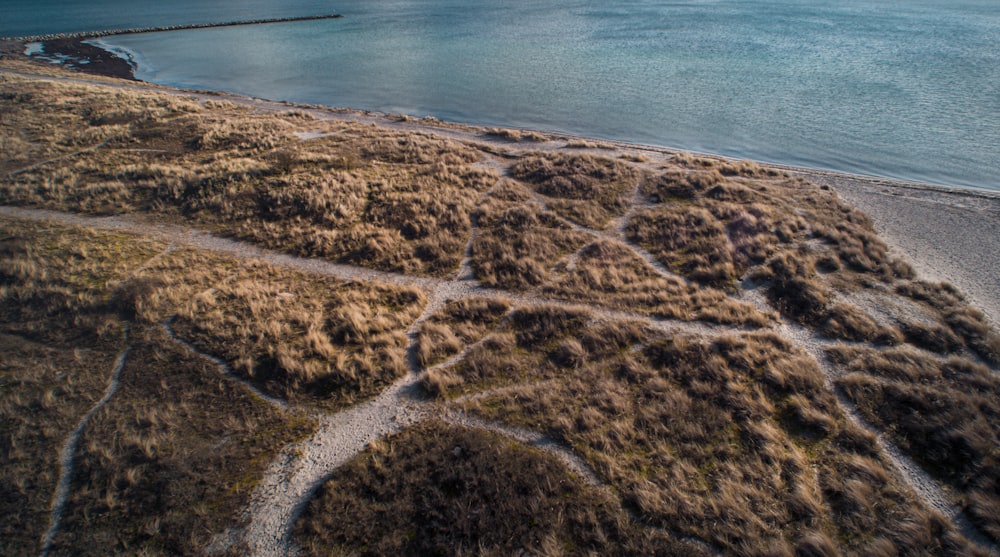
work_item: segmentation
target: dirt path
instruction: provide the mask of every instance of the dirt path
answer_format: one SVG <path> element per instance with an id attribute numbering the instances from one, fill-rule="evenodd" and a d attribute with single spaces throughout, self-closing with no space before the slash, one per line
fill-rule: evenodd
<path id="1" fill-rule="evenodd" d="M 293 555 L 298 552 L 291 539 L 292 525 L 314 492 L 331 473 L 374 441 L 423 420 L 435 410 L 431 404 L 413 395 L 421 368 L 415 357 L 416 335 L 420 323 L 448 301 L 471 297 L 505 298 L 515 306 L 556 305 L 586 309 L 600 319 L 636 319 L 659 331 L 709 336 L 719 335 L 730 328 L 711 324 L 662 319 L 602 307 L 484 288 L 470 274 L 468 259 L 464 260 L 458 277 L 449 280 L 410 276 L 282 254 L 184 226 L 149 222 L 136 216 L 92 217 L 53 211 L 0 206 L 2 216 L 136 234 L 172 245 L 222 253 L 240 258 L 257 259 L 276 265 L 338 278 L 419 287 L 430 293 L 428 305 L 409 330 L 408 360 L 411 372 L 374 399 L 337 414 L 316 416 L 320 423 L 313 437 L 285 449 L 267 472 L 247 512 L 248 525 L 244 532 L 232 531 L 218 535 L 211 549 L 223 549 L 240 542 L 255 555 Z M 825 343 L 809 330 L 784 322 L 777 331 L 815 358 L 827 375 L 827 386 L 836 394 L 849 419 L 876 435 L 885 454 L 910 486 L 926 504 L 952 519 L 966 537 L 997 555 L 996 548 L 977 531 L 952 501 L 953 497 L 874 428 L 865 423 L 849 400 L 838 393 L 831 380 L 835 372 L 822 354 Z M 546 450 L 590 482 L 597 478 L 571 450 L 535 435 L 454 415 L 440 415 L 451 422 L 487 429 Z M 755 290 L 744 297 L 763 310 L 769 305 Z M 205 353 L 228 375 L 233 377 L 224 361 Z M 282 407 L 285 402 L 268 397 L 247 384 L 260 397 Z M 168 324 L 164 324 L 171 336 L 192 350 L 196 349 L 174 335 Z M 607 237 L 603 233 L 579 227 L 597 237 Z M 629 242 L 614 238 L 633 248 Z"/>
<path id="2" fill-rule="evenodd" d="M 1000 549 L 981 533 L 971 522 L 945 488 L 898 448 L 879 430 L 867 422 L 850 399 L 835 385 L 834 380 L 838 375 L 837 371 L 824 353 L 824 349 L 838 344 L 821 338 L 817 334 L 797 324 L 783 321 L 779 329 L 782 335 L 810 355 L 819 365 L 824 375 L 824 384 L 836 397 L 846 416 L 857 426 L 874 435 L 880 448 L 894 468 L 898 470 L 903 479 L 927 505 L 950 519 L 961 533 L 971 541 L 995 556 L 1000 556 Z"/>
<path id="3" fill-rule="evenodd" d="M 67 439 L 59 455 L 60 469 L 60 476 L 51 503 L 51 511 L 48 529 L 43 537 L 41 545 L 41 556 L 45 557 L 49 554 L 53 542 L 58 531 L 64 508 L 69 492 L 72 477 L 73 461 L 83 431 L 89 421 L 96 412 L 106 405 L 118 389 L 120 377 L 130 348 L 126 347 L 119 355 L 116 360 L 110 375 L 108 385 L 103 396 L 83 417 Z M 126 344 L 128 341 L 128 329 L 127 324 L 124 332 Z"/>

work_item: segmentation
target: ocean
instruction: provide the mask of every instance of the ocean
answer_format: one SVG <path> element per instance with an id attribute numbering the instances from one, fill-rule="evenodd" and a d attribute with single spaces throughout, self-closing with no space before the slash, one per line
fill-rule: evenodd
<path id="1" fill-rule="evenodd" d="M 1000 3 L 995 0 L 687 0 L 414 0 L 318 1 L 218 0 L 212 1 L 92 0 L 85 2 L 5 0 L 0 36 L 337 13 L 344 19 L 116 36 L 101 40 L 134 56 L 140 79 L 181 87 L 232 91 L 264 98 L 347 107 L 488 125 L 523 127 L 720 154 L 733 157 L 954 186 L 1000 190 Z"/>

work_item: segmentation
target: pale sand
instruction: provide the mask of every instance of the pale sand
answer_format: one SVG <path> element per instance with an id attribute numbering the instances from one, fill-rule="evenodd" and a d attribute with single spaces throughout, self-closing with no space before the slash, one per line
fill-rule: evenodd
<path id="1" fill-rule="evenodd" d="M 951 282 L 964 294 L 971 304 L 984 312 L 994 328 L 1000 328 L 1000 192 L 954 189 L 831 173 L 819 173 L 804 171 L 805 175 L 814 182 L 832 187 L 843 200 L 864 212 L 872 219 L 880 237 L 888 244 L 893 252 L 913 265 L 919 277 L 926 280 Z"/>

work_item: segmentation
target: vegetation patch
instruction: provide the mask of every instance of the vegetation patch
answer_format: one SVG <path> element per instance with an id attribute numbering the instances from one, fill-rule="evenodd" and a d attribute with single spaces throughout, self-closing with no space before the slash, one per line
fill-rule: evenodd
<path id="1" fill-rule="evenodd" d="M 428 367 L 460 352 L 464 347 L 477 341 L 496 326 L 509 309 L 509 302 L 499 299 L 470 298 L 450 302 L 425 320 L 419 328 L 416 344 L 418 359 L 421 366 Z"/>
<path id="2" fill-rule="evenodd" d="M 0 183 L 0 202 L 98 214 L 141 212 L 196 222 L 208 228 L 284 251 L 393 271 L 441 276 L 452 272 L 461 261 L 475 200 L 495 183 L 496 175 L 470 166 L 479 158 L 477 150 L 423 134 L 397 132 L 355 124 L 318 122 L 302 111 L 262 113 L 224 101 L 195 102 L 175 95 L 31 81 L 5 77 L 5 93 L 0 99 L 0 112 L 6 113 L 0 135 L 11 149 L 0 170 L 8 173 Z M 299 141 L 294 132 L 305 129 L 325 137 Z"/>
<path id="3" fill-rule="evenodd" d="M 143 275 L 164 253 L 165 247 L 124 235 L 4 219 L 0 220 L 0 328 L 4 357 L 0 367 L 0 451 L 4 464 L 0 482 L 4 547 L 18 553 L 35 553 L 49 521 L 50 506 L 60 472 L 59 454 L 72 432 L 106 392 L 117 355 L 130 346 L 118 391 L 86 424 L 75 454 L 69 494 L 53 551 L 80 554 L 162 552 L 180 554 L 199 552 L 215 528 L 221 531 L 239 519 L 253 485 L 281 447 L 311 430 L 312 423 L 277 410 L 222 375 L 217 365 L 191 353 L 165 334 L 158 320 L 172 302 L 187 295 L 181 287 L 157 291 Z M 191 256 L 177 263 L 192 283 L 210 276 Z"/>
<path id="4" fill-rule="evenodd" d="M 873 438 L 846 420 L 812 360 L 772 333 L 751 333 L 708 340 L 686 337 L 651 339 L 645 334 L 640 349 L 600 354 L 588 353 L 544 383 L 530 382 L 451 403 L 486 419 L 545 432 L 573 447 L 622 500 L 639 522 L 700 539 L 728 554 L 807 553 L 818 547 L 829 553 L 931 552 L 958 555 L 970 550 L 965 541 L 914 496 L 879 453 Z"/>
<path id="5" fill-rule="evenodd" d="M 53 550 L 58 553 L 105 555 L 116 552 L 183 554 L 200 553 L 215 534 L 237 524 L 259 479 L 282 447 L 310 433 L 314 426 L 313 421 L 277 410 L 239 385 L 222 377 L 216 364 L 191 353 L 168 337 L 160 326 L 133 327 L 132 345 L 118 391 L 105 408 L 95 415 L 84 432 L 76 458 L 70 494 Z"/>
<path id="6" fill-rule="evenodd" d="M 485 286 L 520 291 L 541 285 L 549 276 L 557 261 L 578 249 L 588 241 L 589 235 L 573 230 L 554 215 L 531 201 L 530 194 L 519 184 L 506 180 L 497 186 L 475 214 L 480 231 L 473 239 L 471 263 L 477 279 Z"/>
<path id="7" fill-rule="evenodd" d="M 629 165 L 612 159 L 590 155 L 573 155 L 551 154 L 530 156 L 520 161 L 511 168 L 511 174 L 514 178 L 531 184 L 539 194 L 545 196 L 547 205 L 558 214 L 584 226 L 596 229 L 605 229 L 613 218 L 623 215 L 628 206 L 632 192 L 638 180 L 639 173 Z"/>
<path id="8" fill-rule="evenodd" d="M 688 283 L 678 278 L 661 276 L 627 246 L 620 243 L 601 239 L 587 245 L 578 252 L 571 266 L 567 264 L 561 273 L 554 273 L 552 279 L 540 291 L 548 297 L 584 303 L 596 303 L 610 308 L 643 313 L 658 317 L 686 320 L 700 320 L 714 323 L 760 327 L 772 322 L 772 316 L 760 312 L 749 304 L 731 299 L 721 290 Z"/>
<path id="9" fill-rule="evenodd" d="M 920 463 L 935 476 L 945 481 L 962 493 L 965 511 L 995 540 L 1000 541 L 1000 463 L 996 450 L 1000 443 L 1000 378 L 986 367 L 955 357 L 943 359 L 906 347 L 883 351 L 859 347 L 829 349 L 829 356 L 845 368 L 847 374 L 835 381 L 867 419 L 888 433 L 894 443 Z"/>
<path id="10" fill-rule="evenodd" d="M 552 456 L 489 432 L 431 422 L 379 441 L 336 472 L 321 488 L 296 525 L 296 538 L 309 554 L 407 555 L 486 554 L 636 554 L 691 555 L 700 553 L 696 547 L 680 543 L 669 535 L 632 524 L 618 502 L 603 491 L 588 486 Z"/>

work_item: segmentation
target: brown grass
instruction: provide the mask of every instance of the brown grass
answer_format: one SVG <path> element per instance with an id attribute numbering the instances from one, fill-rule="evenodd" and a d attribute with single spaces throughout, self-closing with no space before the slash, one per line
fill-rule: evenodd
<path id="1" fill-rule="evenodd" d="M 482 417 L 549 433 L 575 448 L 620 497 L 640 522 L 699 538 L 724 552 L 739 554 L 788 554 L 831 549 L 834 553 L 921 552 L 956 555 L 972 550 L 941 518 L 922 505 L 880 456 L 872 437 L 848 423 L 831 394 L 822 387 L 822 376 L 813 362 L 777 336 L 767 333 L 724 336 L 712 341 L 679 337 L 648 341 L 648 333 L 625 341 L 625 346 L 641 341 L 640 350 L 589 352 L 561 371 L 542 365 L 547 352 L 582 335 L 578 328 L 566 327 L 561 334 L 534 344 L 516 343 L 523 362 L 513 380 L 523 384 L 459 404 Z M 472 354 L 467 364 L 454 367 L 455 378 L 475 391 L 497 386 L 496 377 L 483 377 Z"/>
<path id="2" fill-rule="evenodd" d="M 450 302 L 422 323 L 417 335 L 416 348 L 420 366 L 428 367 L 460 352 L 464 347 L 477 341 L 495 326 L 509 309 L 509 304 L 506 300 L 471 298 Z"/>
<path id="3" fill-rule="evenodd" d="M 625 245 L 604 239 L 588 244 L 579 251 L 574 268 L 556 274 L 541 290 L 544 295 L 554 298 L 584 303 L 597 303 L 612 308 L 649 314 L 654 316 L 685 320 L 699 320 L 723 324 L 765 326 L 771 322 L 772 317 L 761 313 L 750 305 L 730 299 L 720 290 L 686 283 L 679 279 L 662 277 Z"/>
<path id="4" fill-rule="evenodd" d="M 633 525 L 619 503 L 605 493 L 587 486 L 550 455 L 491 433 L 431 422 L 382 440 L 338 470 L 320 490 L 296 525 L 296 538 L 311 555 L 352 554 L 456 555 L 567 554 L 636 554 L 687 555 L 698 554 L 697 548 L 679 543 L 668 535 Z"/>
<path id="5" fill-rule="evenodd" d="M 0 202 L 98 214 L 131 212 L 191 224 L 284 251 L 399 272 L 446 277 L 456 269 L 472 236 L 472 268 L 484 285 L 654 316 L 754 327 L 770 326 L 775 317 L 736 300 L 745 277 L 761 284 L 773 308 L 823 336 L 856 343 L 833 351 L 831 361 L 848 372 L 838 382 L 868 418 L 962 496 L 965 509 L 992 538 L 999 540 L 994 375 L 979 363 L 1000 363 L 1000 338 L 952 286 L 915 281 L 912 269 L 891 257 L 867 218 L 828 190 L 753 163 L 679 154 L 654 173 L 651 162 L 609 149 L 610 156 L 528 153 L 509 169 L 512 180 L 478 168 L 480 148 L 421 132 L 400 132 L 370 125 L 316 120 L 301 110 L 266 113 L 225 101 L 197 102 L 181 95 L 46 82 L 0 75 Z M 556 305 L 510 309 L 507 301 L 471 299 L 447 304 L 419 329 L 415 356 L 427 368 L 471 347 L 460 362 L 425 372 L 420 383 L 443 406 L 455 405 L 486 419 L 544 432 L 578 453 L 610 487 L 606 493 L 584 488 L 549 457 L 486 434 L 433 423 L 372 447 L 327 487 L 297 531 L 313 551 L 427 551 L 647 553 L 672 544 L 675 534 L 703 539 L 718 551 L 735 554 L 974 554 L 945 521 L 922 505 L 880 457 L 873 438 L 846 421 L 812 360 L 772 333 L 740 331 L 710 339 L 663 336 L 639 321 L 598 320 L 590 309 Z M 55 474 L 51 460 L 65 434 L 100 394 L 127 320 L 133 323 L 133 349 L 119 393 L 88 427 L 58 550 L 88 553 L 198 553 L 210 534 L 231 525 L 276 450 L 312 426 L 273 410 L 167 337 L 157 324 L 170 317 L 180 337 L 229 363 L 235 373 L 267 392 L 298 404 L 338 410 L 373 396 L 406 370 L 406 329 L 421 312 L 426 296 L 415 289 L 343 282 L 186 250 L 158 255 L 164 247 L 119 235 L 1 221 L 0 226 L 0 391 L 2 536 L 18 554 L 35 550 Z M 628 246 L 576 230 L 565 221 L 600 229 L 625 216 L 626 237 L 696 285 L 660 276 Z M 462 464 L 448 468 L 454 445 L 479 448 Z M 945 360 L 911 347 L 871 349 L 903 343 L 951 355 Z M 486 500 L 496 505 L 484 516 L 465 512 Z M 373 521 L 343 521 L 358 509 Z M 411 536 L 398 522 L 420 523 Z M 630 205 L 637 183 L 642 204 Z M 301 131 L 325 135 L 300 141 Z"/>
<path id="6" fill-rule="evenodd" d="M 39 551 L 39 543 L 49 523 L 49 506 L 60 472 L 57 457 L 66 439 L 79 420 L 102 395 L 119 346 L 115 346 L 115 335 L 111 334 L 98 345 L 99 349 L 84 350 L 81 346 L 66 345 L 58 347 L 30 341 L 20 336 L 0 333 L 0 351 L 3 355 L 0 373 L 0 460 L 3 464 L 0 480 L 0 534 L 5 552 L 11 554 L 33 554 Z"/>
<path id="7" fill-rule="evenodd" d="M 513 177 L 532 185 L 539 194 L 545 196 L 547 205 L 558 214 L 584 226 L 597 229 L 605 228 L 611 219 L 625 214 L 632 190 L 639 179 L 639 173 L 630 166 L 616 160 L 589 155 L 573 155 L 553 154 L 527 157 L 513 166 L 510 172 Z"/>
<path id="8" fill-rule="evenodd" d="M 91 555 L 144 552 L 194 553 L 215 533 L 236 522 L 254 484 L 281 446 L 310 431 L 312 424 L 278 412 L 231 381 L 223 379 L 215 365 L 188 352 L 166 336 L 157 324 L 142 322 L 142 316 L 153 317 L 149 303 L 164 311 L 172 297 L 160 295 L 133 274 L 166 247 L 118 234 L 0 219 L 0 309 L 0 339 L 5 357 L 0 367 L 0 448 L 4 464 L 0 480 L 4 548 L 15 553 L 35 553 L 49 518 L 49 506 L 58 474 L 58 455 L 70 432 L 104 393 L 117 354 L 125 347 L 124 320 L 134 320 L 127 341 L 131 348 L 117 394 L 88 423 L 75 458 L 69 498 L 53 551 Z M 207 275 L 191 255 L 179 262 L 192 283 Z M 169 293 L 182 298 L 187 295 L 178 288 Z"/>
<path id="9" fill-rule="evenodd" d="M 960 339 L 981 357 L 994 366 L 1000 365 L 1000 336 L 989 327 L 982 312 L 968 305 L 963 296 L 951 285 L 947 283 L 934 284 L 922 281 L 913 281 L 897 286 L 897 292 L 902 295 L 924 303 L 938 312 L 941 322 L 947 326 L 939 325 L 926 332 L 911 329 L 910 334 L 916 336 L 916 340 L 925 342 L 938 351 L 949 351 L 957 344 L 956 340 Z"/>
<path id="10" fill-rule="evenodd" d="M 461 260 L 475 200 L 496 181 L 494 174 L 470 167 L 480 155 L 470 148 L 425 134 L 396 132 L 354 124 L 322 124 L 300 111 L 261 113 L 226 102 L 213 101 L 201 105 L 170 95 L 104 89 L 100 87 L 31 82 L 5 77 L 5 94 L 0 100 L 0 112 L 15 114 L 0 127 L 0 135 L 12 155 L 5 155 L 0 173 L 23 170 L 37 164 L 31 171 L 8 174 L 0 183 L 0 202 L 94 213 L 147 212 L 197 222 L 218 231 L 294 253 L 315 256 L 387 270 L 441 276 L 453 271 Z M 304 127 L 325 129 L 335 135 L 318 140 L 298 141 L 291 132 Z M 59 164 L 44 162 L 59 156 Z"/>
<path id="11" fill-rule="evenodd" d="M 836 383 L 857 405 L 866 418 L 886 431 L 896 444 L 935 476 L 953 486 L 962 494 L 965 510 L 994 540 L 1000 541 L 1000 481 L 1000 463 L 996 454 L 1000 441 L 1000 378 L 987 368 L 956 357 L 940 359 L 908 347 L 883 351 L 857 347 L 830 349 L 830 357 L 849 372 Z"/>
<path id="12" fill-rule="evenodd" d="M 307 280 L 296 273 L 278 273 L 270 266 L 253 266 L 181 310 L 176 326 L 177 332 L 204 350 L 222 357 L 232 363 L 235 371 L 271 394 L 294 401 L 310 401 L 336 407 L 353 404 L 376 394 L 407 371 L 405 360 L 405 330 L 421 311 L 425 298 L 419 291 L 392 287 L 364 286 L 320 279 Z"/>
<path id="13" fill-rule="evenodd" d="M 171 341 L 159 327 L 134 327 L 132 350 L 123 372 L 120 390 L 105 409 L 97 414 L 84 432 L 74 470 L 74 477 L 62 524 L 53 549 L 56 553 L 93 554 L 159 552 L 170 554 L 189 554 L 201 551 L 213 535 L 237 523 L 254 487 L 281 447 L 309 433 L 314 425 L 308 420 L 278 412 L 236 383 L 222 379 L 215 364 L 193 355 Z"/>
<path id="14" fill-rule="evenodd" d="M 717 288 L 733 289 L 738 276 L 725 228 L 709 211 L 696 207 L 681 206 L 652 209 L 639 212 L 630 220 L 627 230 L 628 238 L 650 251 L 655 257 L 677 273 L 705 285 Z"/>
<path id="15" fill-rule="evenodd" d="M 548 278 L 552 269 L 560 258 L 578 249 L 589 239 L 588 235 L 575 231 L 560 221 L 551 213 L 530 202 L 530 194 L 519 184 L 509 181 L 503 181 L 480 207 L 476 216 L 481 232 L 474 240 L 472 247 L 472 266 L 479 281 L 487 286 L 515 290 L 523 290 L 540 285 Z"/>

